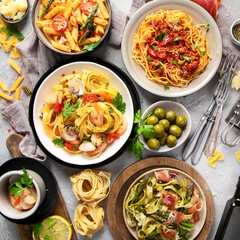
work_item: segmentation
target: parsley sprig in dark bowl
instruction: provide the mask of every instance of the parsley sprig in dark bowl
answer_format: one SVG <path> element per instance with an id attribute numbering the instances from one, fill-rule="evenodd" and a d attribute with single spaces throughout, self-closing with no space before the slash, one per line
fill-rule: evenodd
<path id="1" fill-rule="evenodd" d="M 126 143 L 132 131 L 134 112 L 133 100 L 129 90 L 123 79 L 112 70 L 100 64 L 94 62 L 82 61 L 65 64 L 58 68 L 50 74 L 41 78 L 40 82 L 34 90 L 30 105 L 33 107 L 29 109 L 31 113 L 30 121 L 33 131 L 39 145 L 49 156 L 64 163 L 70 165 L 81 166 L 103 164 L 104 161 L 112 159 L 119 155 Z M 52 91 L 52 87 L 58 84 L 60 79 L 63 75 L 67 76 L 72 73 L 77 74 L 81 73 L 83 69 L 96 72 L 97 73 L 102 74 L 107 77 L 110 83 L 117 91 L 116 95 L 112 100 L 112 105 L 114 105 L 117 110 L 123 114 L 124 119 L 126 119 L 128 124 L 125 132 L 111 144 L 108 144 L 104 151 L 100 155 L 93 159 L 89 159 L 81 152 L 73 153 L 70 151 L 75 151 L 74 148 L 69 151 L 69 142 L 62 137 L 57 137 L 51 140 L 44 130 L 44 125 L 41 118 L 39 116 L 39 112 L 41 108 L 46 102 L 46 96 Z M 93 94 L 88 94 L 84 93 L 84 94 L 69 101 L 66 100 L 59 108 L 59 113 L 66 121 L 73 116 L 73 112 L 77 112 L 82 105 L 81 104 L 86 97 Z M 81 151 L 80 147 L 85 141 L 89 141 L 91 139 L 84 139 L 77 148 Z M 88 152 L 92 150 L 84 150 Z M 110 108 L 109 113 L 112 111 Z"/>

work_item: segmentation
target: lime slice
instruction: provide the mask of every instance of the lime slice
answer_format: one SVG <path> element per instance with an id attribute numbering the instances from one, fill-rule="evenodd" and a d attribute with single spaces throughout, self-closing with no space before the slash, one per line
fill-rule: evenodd
<path id="1" fill-rule="evenodd" d="M 72 236 L 72 230 L 70 225 L 68 221 L 62 217 L 57 215 L 53 215 L 43 220 L 42 225 L 43 229 L 38 238 L 34 236 L 34 231 L 32 234 L 33 240 L 42 240 L 46 239 L 57 240 L 70 240 Z"/>

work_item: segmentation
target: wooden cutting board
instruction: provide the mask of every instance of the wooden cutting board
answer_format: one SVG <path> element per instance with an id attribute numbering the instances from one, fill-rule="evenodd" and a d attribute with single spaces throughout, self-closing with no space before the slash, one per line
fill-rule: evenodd
<path id="1" fill-rule="evenodd" d="M 23 156 L 22 155 L 19 149 L 19 143 L 22 141 L 23 137 L 22 135 L 15 133 L 8 137 L 6 141 L 6 145 L 11 154 L 13 158 L 19 157 Z M 71 224 L 71 220 L 66 207 L 64 200 L 58 186 L 57 191 L 58 195 L 55 207 L 52 211 L 49 216 L 52 215 L 57 215 L 61 216 L 66 219 Z M 17 224 L 17 228 L 19 233 L 22 240 L 27 240 L 32 239 L 32 231 L 30 226 L 29 225 L 25 225 Z M 77 240 L 77 237 L 75 232 L 73 229 L 72 234 L 72 240 Z"/>
<path id="2" fill-rule="evenodd" d="M 124 170 L 115 181 L 111 189 L 110 193 L 108 197 L 107 208 L 107 218 L 110 229 L 113 235 L 115 240 L 133 240 L 135 239 L 129 232 L 124 220 L 123 215 L 123 203 L 125 195 L 128 189 L 134 180 L 145 172 L 155 168 L 166 167 L 174 168 L 182 171 L 186 173 L 192 177 L 200 186 L 204 194 L 206 199 L 207 211 L 205 223 L 200 233 L 196 239 L 201 240 L 206 240 L 211 230 L 214 220 L 215 209 L 214 208 L 214 203 L 210 188 L 209 187 L 204 179 L 193 167 L 186 163 L 182 161 L 173 158 L 161 157 L 152 157 L 134 163 Z"/>

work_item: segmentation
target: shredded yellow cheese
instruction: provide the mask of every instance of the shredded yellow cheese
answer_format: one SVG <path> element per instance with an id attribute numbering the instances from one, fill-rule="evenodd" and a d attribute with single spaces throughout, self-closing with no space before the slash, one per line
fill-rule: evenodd
<path id="1" fill-rule="evenodd" d="M 224 160 L 224 158 L 221 152 L 216 150 L 214 152 L 214 156 L 212 157 L 207 158 L 207 161 L 210 166 L 216 168 L 217 160 L 219 161 Z"/>

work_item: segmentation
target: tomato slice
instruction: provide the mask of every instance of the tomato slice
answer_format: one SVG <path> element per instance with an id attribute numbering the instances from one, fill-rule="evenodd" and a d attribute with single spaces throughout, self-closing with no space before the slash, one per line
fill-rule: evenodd
<path id="1" fill-rule="evenodd" d="M 187 63 L 187 67 L 186 65 L 188 71 L 192 72 L 193 71 L 197 69 L 195 68 L 197 68 L 199 64 L 198 61 L 194 61 L 192 62 L 188 64 Z"/>
<path id="2" fill-rule="evenodd" d="M 155 59 L 159 58 L 158 53 L 155 49 L 154 51 L 154 49 L 151 45 L 148 49 L 148 53 L 151 57 Z"/>
<path id="3" fill-rule="evenodd" d="M 115 140 L 120 138 L 119 134 L 115 133 L 111 133 L 113 134 L 109 134 L 106 139 L 107 144 L 108 143 L 112 143 L 111 142 L 115 141 Z"/>
<path id="4" fill-rule="evenodd" d="M 67 142 L 65 142 L 65 147 L 70 151 L 79 151 L 79 145 L 74 145 Z"/>
<path id="5" fill-rule="evenodd" d="M 80 5 L 80 8 L 81 12 L 88 16 L 91 11 L 93 6 L 96 5 L 96 4 L 97 3 L 92 0 L 83 0 Z"/>
<path id="6" fill-rule="evenodd" d="M 148 49 L 148 53 L 152 58 L 157 59 L 159 58 L 162 59 L 166 58 L 166 53 L 164 48 L 160 47 L 159 43 L 158 46 L 157 50 L 154 50 L 154 49 L 151 45 Z"/>
<path id="7" fill-rule="evenodd" d="M 66 19 L 62 16 L 55 16 L 53 19 L 52 25 L 55 30 L 59 32 L 62 32 L 66 30 L 67 26 L 67 19 Z"/>
<path id="8" fill-rule="evenodd" d="M 91 94 L 87 94 L 84 98 L 83 100 L 84 104 L 91 103 L 99 101 L 99 99 L 97 95 L 95 94 L 89 93 Z"/>
<path id="9" fill-rule="evenodd" d="M 63 103 L 60 103 L 57 101 L 54 107 L 54 112 L 56 113 L 60 113 L 61 112 L 63 107 Z"/>

